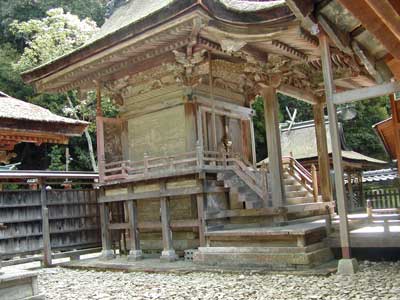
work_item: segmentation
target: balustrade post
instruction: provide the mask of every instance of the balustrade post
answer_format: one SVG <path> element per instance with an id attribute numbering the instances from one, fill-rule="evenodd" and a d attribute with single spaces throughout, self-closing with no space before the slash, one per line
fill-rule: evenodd
<path id="1" fill-rule="evenodd" d="M 144 153 L 144 175 L 147 176 L 149 171 L 148 169 L 149 165 L 148 160 L 149 157 L 148 157 L 147 153 Z"/>
<path id="2" fill-rule="evenodd" d="M 261 183 L 264 197 L 263 196 L 264 205 L 265 207 L 269 207 L 268 190 L 267 171 L 267 166 L 265 162 L 262 162 L 260 170 L 261 171 L 262 181 Z"/>
<path id="3" fill-rule="evenodd" d="M 197 167 L 200 169 L 202 169 L 204 164 L 203 155 L 203 150 L 199 141 L 197 141 L 196 146 L 197 163 Z"/>
<path id="4" fill-rule="evenodd" d="M 313 164 L 312 163 L 311 170 L 312 179 L 313 191 L 314 201 L 317 202 L 318 202 L 319 191 L 318 186 L 318 176 L 316 168 L 317 167 Z"/>
<path id="5" fill-rule="evenodd" d="M 52 256 L 51 243 L 50 234 L 49 215 L 49 211 L 47 205 L 47 193 L 46 186 L 43 179 L 43 181 L 41 184 L 41 195 L 42 217 L 42 227 L 43 249 L 43 265 L 46 267 L 50 267 L 52 264 Z"/>
<path id="6" fill-rule="evenodd" d="M 126 162 L 122 162 L 121 165 L 121 172 L 123 177 L 126 178 L 128 174 L 127 171 L 127 167 Z"/>

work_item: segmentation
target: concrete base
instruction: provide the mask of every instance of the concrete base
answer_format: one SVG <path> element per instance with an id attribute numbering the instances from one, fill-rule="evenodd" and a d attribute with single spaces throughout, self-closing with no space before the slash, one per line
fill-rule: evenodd
<path id="1" fill-rule="evenodd" d="M 354 259 L 343 259 L 339 260 L 337 273 L 341 275 L 351 275 L 355 274 L 358 270 L 359 267 L 358 264 L 357 260 L 353 258 Z"/>
<path id="2" fill-rule="evenodd" d="M 178 256 L 176 255 L 175 250 L 163 250 L 160 259 L 163 262 L 172 262 L 178 260 Z"/>
<path id="3" fill-rule="evenodd" d="M 114 252 L 111 250 L 102 250 L 102 254 L 101 257 L 103 260 L 107 260 L 114 259 L 115 257 Z"/>
<path id="4" fill-rule="evenodd" d="M 128 261 L 136 261 L 141 260 L 143 259 L 143 255 L 141 250 L 130 250 L 128 257 Z"/>
<path id="5" fill-rule="evenodd" d="M 17 272 L 7 272 L 7 274 L 0 274 L 0 300 L 40 300 L 45 299 L 43 295 L 39 295 L 37 280 L 37 273 L 33 272 L 23 271 L 19 271 Z"/>

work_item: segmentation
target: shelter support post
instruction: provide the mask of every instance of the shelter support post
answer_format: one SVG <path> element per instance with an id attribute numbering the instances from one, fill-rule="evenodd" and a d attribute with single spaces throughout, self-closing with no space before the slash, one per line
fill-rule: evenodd
<path id="1" fill-rule="evenodd" d="M 390 100 L 392 113 L 392 119 L 394 131 L 394 139 L 396 152 L 397 166 L 398 172 L 400 172 L 400 137 L 399 126 L 400 122 L 397 110 L 396 102 L 395 98 L 395 94 L 391 94 L 390 96 Z"/>
<path id="2" fill-rule="evenodd" d="M 135 261 L 140 260 L 143 258 L 140 243 L 139 233 L 137 221 L 137 202 L 133 200 L 131 200 L 127 202 L 128 210 L 129 232 L 130 242 L 130 249 L 128 257 L 129 262 L 130 261 Z"/>
<path id="3" fill-rule="evenodd" d="M 98 166 L 99 176 L 99 180 L 100 182 L 104 182 L 105 170 L 105 159 L 104 136 L 104 125 L 102 109 L 101 100 L 102 95 L 101 94 L 101 83 L 97 81 L 96 97 L 97 101 L 96 108 L 96 127 L 97 149 Z"/>
<path id="4" fill-rule="evenodd" d="M 338 210 L 340 219 L 340 237 L 342 252 L 342 260 L 339 261 L 338 272 L 344 274 L 351 274 L 357 271 L 357 261 L 351 258 L 349 229 L 347 215 L 346 196 L 344 186 L 344 175 L 343 171 L 341 146 L 339 132 L 336 107 L 333 101 L 334 91 L 333 73 L 332 71 L 330 47 L 328 39 L 325 34 L 320 34 L 319 40 L 320 40 L 321 57 L 326 99 L 329 118 L 329 122 L 332 145 L 332 154 L 335 176 L 335 186 Z"/>
<path id="5" fill-rule="evenodd" d="M 282 158 L 279 123 L 277 90 L 274 88 L 266 85 L 262 90 L 262 95 L 264 99 L 264 110 L 266 130 L 266 135 L 268 148 L 269 168 L 271 178 L 272 198 L 272 203 L 274 207 L 280 207 L 284 205 L 285 196 L 283 182 L 283 173 Z"/>
<path id="6" fill-rule="evenodd" d="M 41 196 L 42 218 L 42 227 L 43 249 L 43 265 L 46 267 L 50 267 L 52 264 L 52 258 L 51 243 L 50 234 L 49 217 L 49 213 L 47 205 L 47 193 L 46 186 L 43 179 L 43 181 L 41 184 Z"/>
<path id="7" fill-rule="evenodd" d="M 108 227 L 108 226 L 110 222 L 110 212 L 108 207 L 106 203 L 101 203 L 99 204 L 100 216 L 101 228 L 102 250 L 102 258 L 106 260 L 114 258 L 114 254 L 112 250 L 112 246 L 111 233 Z M 98 196 L 104 196 L 104 191 L 102 188 L 99 193 L 101 194 Z"/>
<path id="8" fill-rule="evenodd" d="M 170 212 L 169 201 L 168 197 L 162 197 L 160 200 L 162 231 L 163 246 L 163 250 L 160 258 L 162 262 L 163 261 L 170 262 L 177 260 L 177 256 L 173 247 L 172 232 L 170 225 Z M 163 183 L 161 188 L 165 190 L 165 183 Z"/>
<path id="9" fill-rule="evenodd" d="M 332 192 L 330 178 L 330 159 L 328 149 L 326 131 L 324 113 L 324 104 L 318 103 L 313 106 L 314 117 L 316 140 L 317 144 L 318 160 L 318 174 L 322 198 L 324 202 L 328 202 L 332 201 Z"/>

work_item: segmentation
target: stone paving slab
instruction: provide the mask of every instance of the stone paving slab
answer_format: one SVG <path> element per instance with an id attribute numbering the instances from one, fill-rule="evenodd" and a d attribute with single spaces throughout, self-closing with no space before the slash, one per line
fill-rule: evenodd
<path id="1" fill-rule="evenodd" d="M 113 271 L 136 272 L 159 273 L 179 273 L 183 274 L 200 272 L 225 273 L 243 273 L 262 274 L 267 273 L 292 274 L 316 276 L 326 276 L 337 271 L 337 261 L 332 261 L 312 269 L 303 270 L 277 271 L 273 271 L 267 268 L 255 267 L 248 268 L 242 267 L 238 268 L 232 267 L 209 266 L 197 264 L 190 261 L 179 260 L 174 262 L 161 262 L 159 258 L 148 257 L 140 261 L 133 262 L 129 262 L 125 256 L 109 260 L 102 260 L 101 258 L 97 258 L 68 262 L 60 264 L 63 267 L 74 269 L 90 269 L 102 271 Z"/>

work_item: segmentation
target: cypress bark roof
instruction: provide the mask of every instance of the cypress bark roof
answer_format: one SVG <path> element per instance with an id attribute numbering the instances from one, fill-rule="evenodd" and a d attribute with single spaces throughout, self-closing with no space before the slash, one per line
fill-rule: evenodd
<path id="1" fill-rule="evenodd" d="M 1 92 L 0 93 L 0 119 L 10 119 L 30 121 L 44 122 L 49 123 L 61 123 L 71 125 L 87 125 L 90 123 L 82 121 L 65 117 L 59 116 L 51 112 L 47 109 L 41 107 L 9 96 Z"/>

